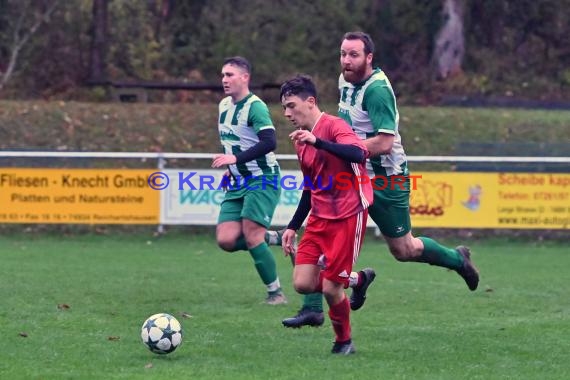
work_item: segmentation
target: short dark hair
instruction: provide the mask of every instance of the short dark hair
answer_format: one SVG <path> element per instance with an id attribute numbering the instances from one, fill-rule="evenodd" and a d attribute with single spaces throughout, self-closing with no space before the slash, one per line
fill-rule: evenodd
<path id="1" fill-rule="evenodd" d="M 317 92 L 316 87 L 310 76 L 304 74 L 300 74 L 284 82 L 281 87 L 280 98 L 281 99 L 288 96 L 299 96 L 302 100 L 306 100 L 310 96 L 315 98 L 316 101 L 317 97 Z"/>
<path id="2" fill-rule="evenodd" d="M 233 56 L 235 57 L 230 57 L 225 59 L 223 63 L 223 67 L 224 66 L 228 64 L 236 66 L 241 68 L 247 72 L 249 74 L 251 74 L 251 65 L 247 59 L 243 57 L 239 56 Z"/>
<path id="3" fill-rule="evenodd" d="M 369 34 L 360 31 L 356 31 L 354 32 L 348 32 L 344 34 L 343 40 L 359 40 L 363 42 L 364 46 L 364 50 L 365 54 L 370 54 L 370 53 L 374 54 L 375 47 L 373 42 L 372 39 Z"/>

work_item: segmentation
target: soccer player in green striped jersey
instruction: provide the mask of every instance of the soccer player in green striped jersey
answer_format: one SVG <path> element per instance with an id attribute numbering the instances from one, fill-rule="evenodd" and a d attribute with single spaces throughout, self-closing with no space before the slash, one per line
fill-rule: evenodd
<path id="1" fill-rule="evenodd" d="M 340 62 L 342 70 L 339 79 L 339 115 L 349 123 L 355 132 L 364 142 L 370 153 L 367 167 L 370 178 L 376 177 L 374 189 L 374 201 L 369 209 L 369 215 L 379 228 L 385 239 L 393 256 L 400 262 L 418 262 L 448 268 L 456 271 L 464 280 L 471 291 L 476 290 L 479 280 L 479 275 L 470 258 L 470 250 L 466 247 L 448 248 L 427 237 L 416 237 L 412 236 L 409 209 L 410 182 L 406 157 L 398 129 L 399 117 L 396 100 L 391 84 L 384 72 L 379 68 L 373 68 L 374 43 L 368 34 L 361 32 L 349 32 L 344 35 L 340 50 Z M 289 327 L 294 326 L 311 325 L 313 320 L 318 320 L 322 312 L 322 296 L 316 293 L 305 295 L 303 307 L 295 317 L 284 320 L 284 324 Z M 362 306 L 364 299 L 353 290 L 350 301 L 352 310 L 357 310 Z M 401 179 L 390 181 L 391 176 L 405 176 L 405 186 L 385 186 L 385 179 L 389 183 L 399 183 Z"/>
<path id="2" fill-rule="evenodd" d="M 280 197 L 280 169 L 273 152 L 276 147 L 275 129 L 267 105 L 249 90 L 251 66 L 245 58 L 236 56 L 225 60 L 222 69 L 222 83 L 224 92 L 227 96 L 219 104 L 218 128 L 224 153 L 215 155 L 212 162 L 212 168 L 228 167 L 224 180 L 228 186 L 221 206 L 216 233 L 217 244 L 224 250 L 230 252 L 241 250 L 248 250 L 252 257 L 257 271 L 267 290 L 266 303 L 273 305 L 286 303 L 287 301 L 282 291 L 277 273 L 275 259 L 266 241 L 267 231 Z"/>

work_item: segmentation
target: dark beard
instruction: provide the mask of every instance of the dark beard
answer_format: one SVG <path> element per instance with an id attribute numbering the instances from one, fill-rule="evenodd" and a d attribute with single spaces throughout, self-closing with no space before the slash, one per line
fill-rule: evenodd
<path id="1" fill-rule="evenodd" d="M 349 76 L 348 79 L 344 70 L 343 71 L 343 75 L 346 81 L 353 84 L 358 83 L 364 80 L 365 79 L 366 69 L 366 65 L 364 65 L 354 68 L 349 72 Z"/>

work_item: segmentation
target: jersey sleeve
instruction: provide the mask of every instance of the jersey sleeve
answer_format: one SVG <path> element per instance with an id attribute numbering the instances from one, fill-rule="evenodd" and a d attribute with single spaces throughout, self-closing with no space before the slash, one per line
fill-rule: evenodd
<path id="1" fill-rule="evenodd" d="M 250 107 L 248 118 L 248 125 L 254 128 L 255 133 L 259 133 L 261 130 L 268 129 L 275 129 L 272 122 L 268 108 L 263 102 L 259 101 L 254 101 Z"/>
<path id="2" fill-rule="evenodd" d="M 367 111 L 373 126 L 375 132 L 378 133 L 396 134 L 396 119 L 397 115 L 396 104 L 396 100 L 391 88 L 385 85 L 381 81 L 377 81 L 373 83 L 366 89 L 363 100 L 363 110 Z"/>

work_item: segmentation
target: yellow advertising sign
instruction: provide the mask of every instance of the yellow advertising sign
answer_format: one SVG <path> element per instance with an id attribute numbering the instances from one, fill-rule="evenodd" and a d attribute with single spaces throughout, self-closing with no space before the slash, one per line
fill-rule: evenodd
<path id="1" fill-rule="evenodd" d="M 148 186 L 147 178 L 154 170 L 83 169 L 6 168 L 0 168 L 0 223 L 45 223 L 78 224 L 159 224 L 159 193 Z"/>
<path id="2" fill-rule="evenodd" d="M 422 176 L 416 180 L 416 189 L 411 191 L 411 205 L 412 225 L 416 227 L 479 228 L 546 229 L 570 229 L 570 173 L 465 173 L 443 172 L 426 172 L 413 174 Z"/>
<path id="3" fill-rule="evenodd" d="M 171 214 L 175 211 L 176 201 L 180 202 L 179 191 L 175 192 L 170 202 L 160 201 L 166 192 L 152 189 L 147 182 L 148 176 L 156 170 L 11 168 L 0 168 L 0 223 L 118 224 L 172 224 L 161 215 L 160 205 Z M 557 229 L 570 229 L 570 173 L 480 173 L 427 172 L 413 174 L 410 211 L 414 227 L 468 228 Z M 199 196 L 199 205 L 182 205 L 191 209 L 182 209 L 180 220 L 176 219 L 176 224 L 196 224 L 196 220 L 187 220 L 187 216 L 198 210 L 207 197 Z M 296 210 L 296 202 L 280 204 L 281 219 L 286 223 Z M 211 222 L 215 224 L 220 205 L 216 205 Z M 205 188 L 197 193 L 216 192 Z M 285 194 L 300 191 L 288 189 Z M 205 225 L 206 219 L 201 215 L 200 220 Z M 178 172 L 169 173 L 175 178 Z"/>

